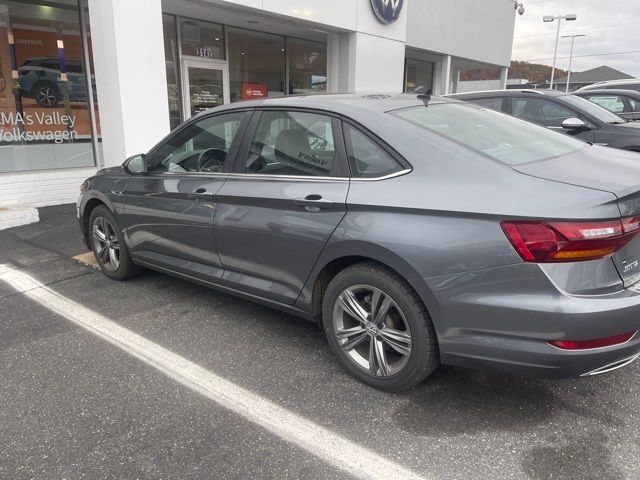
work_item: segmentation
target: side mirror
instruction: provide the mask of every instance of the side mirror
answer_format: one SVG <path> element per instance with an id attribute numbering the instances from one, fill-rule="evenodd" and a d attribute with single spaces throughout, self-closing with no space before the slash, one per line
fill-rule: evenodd
<path id="1" fill-rule="evenodd" d="M 147 173 L 148 167 L 147 158 L 145 154 L 139 154 L 131 157 L 127 159 L 123 165 L 124 170 L 128 173 L 134 175 L 143 175 Z"/>
<path id="2" fill-rule="evenodd" d="M 562 128 L 569 130 L 588 130 L 590 129 L 584 121 L 578 118 L 573 117 L 565 119 L 562 123 Z"/>

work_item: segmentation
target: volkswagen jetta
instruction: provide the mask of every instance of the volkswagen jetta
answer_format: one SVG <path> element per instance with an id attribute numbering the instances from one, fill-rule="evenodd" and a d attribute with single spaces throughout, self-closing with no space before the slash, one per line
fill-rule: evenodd
<path id="1" fill-rule="evenodd" d="M 147 153 L 131 157 L 120 166 L 103 169 L 84 182 L 77 208 L 82 235 L 107 277 L 122 281 L 147 267 L 268 305 L 321 324 L 338 359 L 354 376 L 373 386 L 393 392 L 422 382 L 439 364 L 496 369 L 516 374 L 551 377 L 580 376 L 606 372 L 630 363 L 640 354 L 640 265 L 640 166 L 635 153 L 595 146 L 518 119 L 460 101 L 405 95 L 322 95 L 259 100 L 218 107 L 188 120 Z"/>

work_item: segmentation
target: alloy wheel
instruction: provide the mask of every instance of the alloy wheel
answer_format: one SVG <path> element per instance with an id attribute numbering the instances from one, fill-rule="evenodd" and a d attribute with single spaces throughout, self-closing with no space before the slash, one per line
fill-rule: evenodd
<path id="1" fill-rule="evenodd" d="M 401 371 L 409 359 L 412 346 L 411 332 L 406 317 L 396 302 L 387 294 L 378 288 L 367 285 L 356 285 L 345 289 L 337 298 L 333 310 L 333 325 L 338 345 L 356 366 L 374 376 L 381 377 L 391 376 Z"/>
<path id="2" fill-rule="evenodd" d="M 50 87 L 47 86 L 43 86 L 38 89 L 37 93 L 37 97 L 36 99 L 38 103 L 44 106 L 51 107 L 57 103 L 57 95 L 55 91 Z"/>
<path id="3" fill-rule="evenodd" d="M 113 271 L 117 270 L 120 264 L 120 248 L 118 238 L 115 229 L 107 219 L 101 216 L 96 218 L 93 224 L 92 231 L 95 252 L 98 259 L 102 266 Z"/>

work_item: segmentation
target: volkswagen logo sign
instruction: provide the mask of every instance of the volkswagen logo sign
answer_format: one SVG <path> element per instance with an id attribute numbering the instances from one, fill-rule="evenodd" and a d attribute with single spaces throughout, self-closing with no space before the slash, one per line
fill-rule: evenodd
<path id="1" fill-rule="evenodd" d="M 379 21 L 385 24 L 389 24 L 395 22 L 398 18 L 401 12 L 404 0 L 371 0 L 372 7 Z"/>

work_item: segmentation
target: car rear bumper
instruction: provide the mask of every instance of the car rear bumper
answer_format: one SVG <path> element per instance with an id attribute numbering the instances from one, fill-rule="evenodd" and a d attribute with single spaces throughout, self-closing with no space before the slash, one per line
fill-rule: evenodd
<path id="1" fill-rule="evenodd" d="M 573 295 L 561 290 L 537 264 L 518 264 L 499 268 L 436 278 L 425 279 L 438 303 L 438 315 L 434 317 L 442 362 L 450 365 L 497 370 L 520 375 L 538 377 L 573 377 L 598 374 L 622 367 L 634 361 L 640 353 L 640 332 L 627 342 L 607 347 L 577 350 L 560 349 L 547 342 L 555 340 L 591 340 L 640 331 L 640 293 L 631 288 L 625 289 L 621 287 L 610 293 L 598 295 Z"/>

